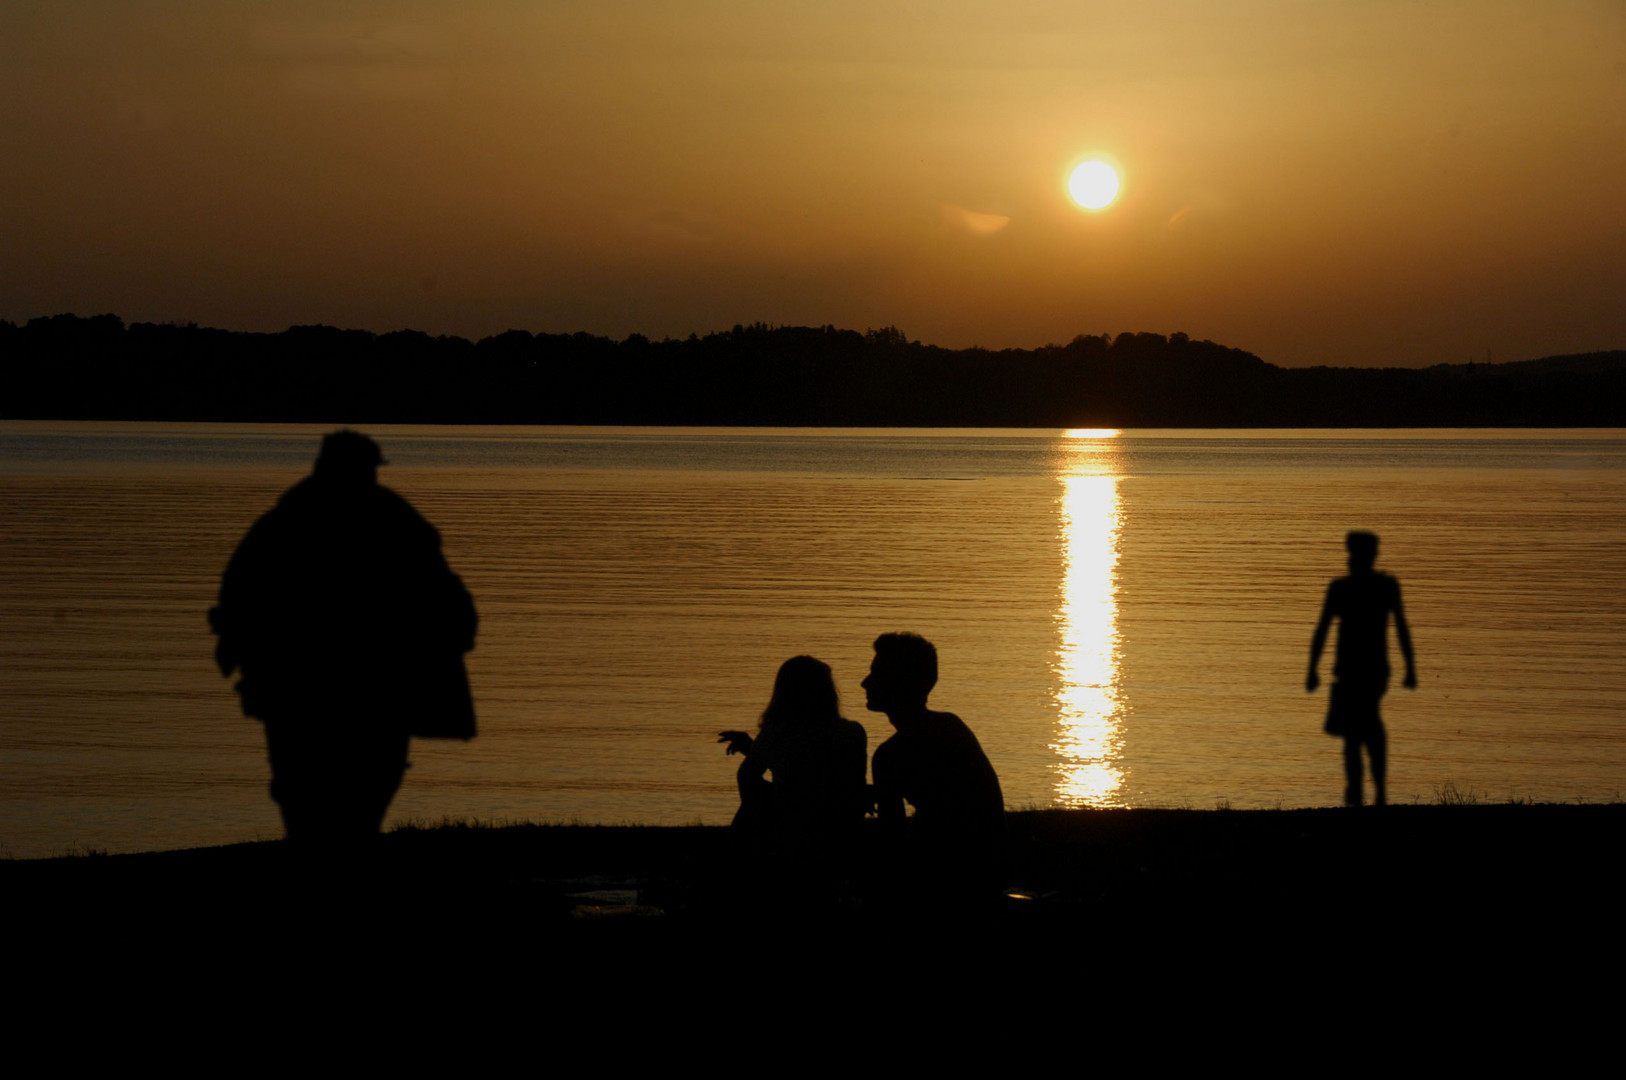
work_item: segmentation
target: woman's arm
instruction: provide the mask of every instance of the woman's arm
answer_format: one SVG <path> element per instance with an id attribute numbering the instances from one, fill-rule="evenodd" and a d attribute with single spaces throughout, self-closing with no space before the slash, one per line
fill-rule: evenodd
<path id="1" fill-rule="evenodd" d="M 726 754 L 731 755 L 737 753 L 749 755 L 754 743 L 752 736 L 745 732 L 736 730 L 728 730 L 719 733 L 718 743 L 728 743 Z"/>
<path id="2" fill-rule="evenodd" d="M 767 765 L 747 754 L 737 770 L 737 782 L 742 803 L 747 803 L 767 796 L 771 783 L 766 779 Z"/>

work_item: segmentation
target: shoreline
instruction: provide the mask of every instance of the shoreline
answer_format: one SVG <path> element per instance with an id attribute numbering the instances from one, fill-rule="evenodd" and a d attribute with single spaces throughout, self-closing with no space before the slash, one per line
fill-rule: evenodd
<path id="1" fill-rule="evenodd" d="M 1008 811 L 1008 908 L 1042 909 L 1061 916 L 1130 915 L 1200 897 L 1205 905 L 1241 911 L 1290 895 L 1316 896 L 1323 915 L 1356 914 L 1364 895 L 1470 891 L 1491 909 L 1601 911 L 1614 890 L 1615 851 L 1626 828 L 1626 803 L 1434 805 L 1276 810 L 1110 809 Z M 633 905 L 668 922 L 703 920 L 717 907 L 716 882 L 727 877 L 733 858 L 726 826 L 550 825 L 514 824 L 491 826 L 455 824 L 408 826 L 383 834 L 368 854 L 347 859 L 343 881 L 385 881 L 393 888 L 434 893 L 453 881 L 463 893 L 543 908 L 564 922 Z M 308 870 L 282 840 L 131 854 L 78 854 L 0 861 L 0 887 L 14 902 L 43 910 L 72 910 L 86 895 L 142 895 L 158 900 L 203 888 L 236 895 L 250 908 Z M 862 837 L 868 856 L 886 858 L 873 819 Z"/>

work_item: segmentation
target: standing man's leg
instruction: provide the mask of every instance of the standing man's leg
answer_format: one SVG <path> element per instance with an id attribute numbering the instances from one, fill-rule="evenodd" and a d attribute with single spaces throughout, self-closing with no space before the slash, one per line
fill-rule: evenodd
<path id="1" fill-rule="evenodd" d="M 407 765 L 409 738 L 405 731 L 391 730 L 389 722 L 370 716 L 366 724 L 341 741 L 335 758 L 336 772 L 334 778 L 335 832 L 359 843 L 378 835 L 389 805 L 400 788 Z"/>
<path id="2" fill-rule="evenodd" d="M 1344 737 L 1344 761 L 1346 777 L 1345 806 L 1360 807 L 1363 797 L 1363 780 L 1361 751 L 1362 739 L 1359 733 L 1351 732 Z"/>
<path id="3" fill-rule="evenodd" d="M 305 723 L 277 718 L 264 720 L 271 777 L 270 792 L 279 809 L 288 841 L 303 844 L 322 833 L 325 819 L 323 792 L 326 786 L 322 781 L 320 755 Z"/>
<path id="4" fill-rule="evenodd" d="M 1368 751 L 1371 761 L 1371 766 L 1375 787 L 1375 805 L 1381 806 L 1386 804 L 1386 733 L 1380 718 L 1374 720 L 1372 729 L 1367 740 Z"/>
<path id="5" fill-rule="evenodd" d="M 272 775 L 271 795 L 280 807 L 287 837 L 298 844 L 353 845 L 378 835 L 389 804 L 400 787 L 407 764 L 408 735 L 372 717 L 338 719 L 329 715 L 316 715 L 291 722 L 269 721 L 265 724 Z"/>

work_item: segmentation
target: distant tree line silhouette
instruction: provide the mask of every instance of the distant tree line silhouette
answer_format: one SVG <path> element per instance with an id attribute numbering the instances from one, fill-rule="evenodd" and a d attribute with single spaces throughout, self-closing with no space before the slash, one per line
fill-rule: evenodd
<path id="1" fill-rule="evenodd" d="M 65 314 L 0 325 L 0 417 L 13 418 L 388 423 L 622 424 L 1085 427 L 1626 426 L 1626 350 L 1499 364 L 1443 364 L 1428 368 L 1279 368 L 1251 354 L 1179 333 L 1098 334 L 1033 349 L 946 349 L 911 341 L 895 327 L 865 331 L 752 324 L 706 335 L 654 341 L 635 333 L 620 342 L 588 334 L 535 334 L 516 329 L 477 341 L 405 330 L 385 334 L 301 325 L 276 334 L 235 332 L 183 324 L 124 323 L 114 314 L 83 318 Z"/>

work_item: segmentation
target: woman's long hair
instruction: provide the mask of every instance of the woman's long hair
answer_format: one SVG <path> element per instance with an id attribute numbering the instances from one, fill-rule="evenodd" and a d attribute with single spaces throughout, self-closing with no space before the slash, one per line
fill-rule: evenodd
<path id="1" fill-rule="evenodd" d="M 783 723 L 799 726 L 811 726 L 840 720 L 839 697 L 829 665 L 810 656 L 800 654 L 784 662 L 778 670 L 771 699 L 761 716 L 759 727 Z"/>

